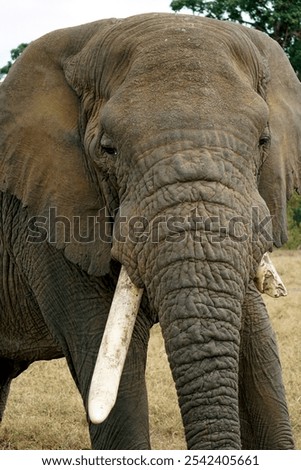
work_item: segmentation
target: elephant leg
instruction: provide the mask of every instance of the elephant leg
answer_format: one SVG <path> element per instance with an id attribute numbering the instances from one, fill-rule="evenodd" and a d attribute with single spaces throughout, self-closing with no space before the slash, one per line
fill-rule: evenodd
<path id="1" fill-rule="evenodd" d="M 67 261 L 61 252 L 50 246 L 32 245 L 23 250 L 24 259 L 33 261 L 43 259 L 43 264 L 36 262 L 28 280 L 36 299 L 46 324 L 52 336 L 58 344 L 67 360 L 70 371 L 82 397 L 86 410 L 91 380 L 98 352 L 113 296 L 115 285 L 115 275 L 103 277 L 92 277 Z M 145 384 L 144 377 L 146 354 L 150 325 L 150 321 L 140 311 L 136 322 L 116 406 L 103 425 L 91 425 L 91 440 L 93 449 L 118 449 L 145 448 L 149 447 L 148 427 Z M 29 255 L 25 257 L 26 249 L 31 250 Z"/>
<path id="2" fill-rule="evenodd" d="M 90 422 L 87 414 L 90 431 L 91 444 L 93 449 L 101 449 L 105 450 L 112 449 L 150 449 L 147 400 L 145 381 L 146 354 L 148 341 L 148 332 L 143 325 L 140 329 L 136 322 L 135 328 L 118 393 L 117 401 L 112 411 L 103 424 L 94 425 Z M 72 330 L 63 320 L 63 311 L 67 310 L 68 306 L 61 311 L 60 325 L 53 325 L 50 315 L 47 319 L 49 325 L 61 344 L 66 357 L 69 368 L 82 397 L 87 412 L 88 398 L 91 380 L 102 335 L 107 317 L 108 311 L 102 304 L 101 299 L 96 301 L 99 308 L 95 308 L 91 318 L 88 309 L 84 310 L 86 322 L 82 323 L 83 311 L 76 312 L 76 304 L 80 305 L 80 298 L 76 299 L 76 294 L 73 290 L 74 302 Z M 89 290 L 86 285 L 86 293 L 89 297 Z"/>
<path id="3" fill-rule="evenodd" d="M 283 384 L 282 373 L 278 350 L 275 335 L 264 302 L 253 283 L 249 288 L 244 302 L 242 323 L 240 357 L 239 391 L 240 413 L 242 446 L 246 449 L 293 449 L 294 445 Z"/>
<path id="4" fill-rule="evenodd" d="M 89 424 L 89 429 L 92 449 L 112 450 L 139 449 L 150 449 L 148 404 L 145 377 L 145 373 L 148 337 L 148 331 L 140 336 L 136 331 L 140 329 L 136 324 L 133 336 L 122 375 L 116 402 L 111 412 L 106 420 L 101 424 L 95 425 L 91 423 L 87 411 L 87 420 Z M 88 397 L 90 385 L 96 359 L 96 354 L 91 362 L 92 355 L 86 353 L 78 348 L 77 351 L 69 351 L 66 355 L 70 370 L 79 389 L 83 399 L 86 411 L 88 409 Z"/>
<path id="5" fill-rule="evenodd" d="M 16 377 L 20 374 L 25 370 L 26 370 L 30 363 L 26 361 L 17 361 L 5 358 L 0 358 L 0 423 L 2 420 L 5 409 L 9 393 L 11 383 L 12 379 Z"/>

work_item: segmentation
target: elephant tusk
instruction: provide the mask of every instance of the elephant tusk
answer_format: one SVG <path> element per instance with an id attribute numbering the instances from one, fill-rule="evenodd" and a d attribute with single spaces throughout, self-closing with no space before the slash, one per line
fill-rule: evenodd
<path id="1" fill-rule="evenodd" d="M 254 281 L 256 286 L 260 292 L 276 298 L 287 295 L 287 291 L 284 284 L 279 275 L 270 258 L 266 252 L 263 256 L 258 268 Z"/>
<path id="2" fill-rule="evenodd" d="M 143 289 L 137 287 L 133 284 L 128 275 L 125 268 L 122 266 L 107 321 L 97 358 L 90 386 L 88 401 L 88 411 L 91 422 L 95 424 L 100 424 L 107 418 L 116 401 L 121 376 L 131 338 L 141 299 L 143 293 Z"/>

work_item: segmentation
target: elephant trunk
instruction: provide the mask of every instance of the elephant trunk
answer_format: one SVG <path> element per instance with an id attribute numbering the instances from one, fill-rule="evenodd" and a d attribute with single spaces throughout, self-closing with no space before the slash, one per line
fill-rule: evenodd
<path id="1" fill-rule="evenodd" d="M 207 202 L 202 201 L 196 202 L 194 212 L 186 197 L 179 207 L 181 214 L 191 214 L 179 223 L 167 215 L 158 228 L 153 224 L 156 236 L 150 231 L 149 241 L 154 243 L 145 243 L 138 255 L 140 271 L 151 306 L 158 315 L 169 363 L 177 391 L 185 432 L 188 449 L 239 449 L 241 444 L 240 437 L 238 386 L 238 372 L 242 305 L 247 287 L 256 265 L 252 254 L 251 231 L 249 225 L 242 223 L 242 208 L 237 207 L 235 211 L 226 205 L 226 196 L 228 189 L 224 187 L 224 192 L 212 193 L 212 200 Z M 224 205 L 214 203 L 213 199 L 223 198 Z"/>
<path id="2" fill-rule="evenodd" d="M 170 264 L 160 274 L 160 282 L 150 290 L 156 293 L 153 300 L 157 310 L 167 353 L 178 395 L 188 448 L 193 449 L 239 449 L 240 437 L 238 401 L 238 373 L 242 293 L 244 289 L 241 276 L 226 263 L 220 262 L 197 261 L 190 257 L 188 261 Z"/>

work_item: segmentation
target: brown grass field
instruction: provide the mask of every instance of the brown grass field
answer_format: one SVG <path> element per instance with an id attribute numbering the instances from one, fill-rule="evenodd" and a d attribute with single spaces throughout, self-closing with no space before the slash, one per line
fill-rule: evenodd
<path id="1" fill-rule="evenodd" d="M 0 428 L 0 449 L 90 449 L 90 443 L 81 399 L 74 385 L 64 360 L 35 363 L 24 373 L 13 382 L 6 412 Z M 301 449 L 301 291 L 301 251 L 279 251 L 272 255 L 274 263 L 287 287 L 289 294 L 287 298 L 275 299 L 264 296 L 277 335 L 294 435 L 297 449 Z M 175 391 L 167 363 L 159 327 L 157 325 L 152 331 L 148 358 L 147 375 L 150 409 L 151 440 L 153 449 L 185 449 L 185 444 Z"/>

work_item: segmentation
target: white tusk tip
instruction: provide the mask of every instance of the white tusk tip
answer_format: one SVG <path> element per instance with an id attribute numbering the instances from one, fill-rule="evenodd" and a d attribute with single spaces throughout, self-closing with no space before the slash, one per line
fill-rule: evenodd
<path id="1" fill-rule="evenodd" d="M 107 418 L 108 417 L 113 406 L 112 407 L 102 406 L 101 404 L 97 403 L 93 403 L 89 404 L 89 411 L 88 409 L 89 417 L 90 421 L 94 424 L 100 424 L 104 422 Z"/>

